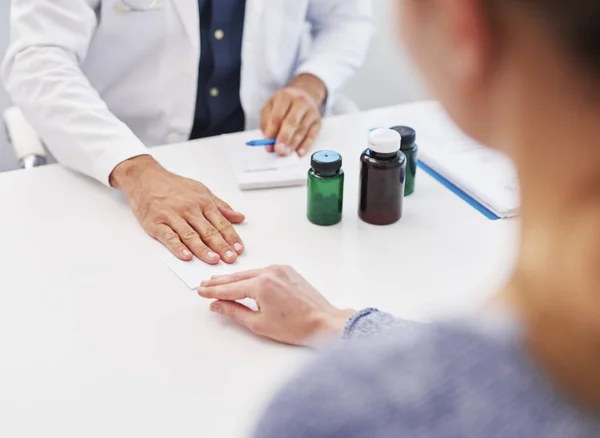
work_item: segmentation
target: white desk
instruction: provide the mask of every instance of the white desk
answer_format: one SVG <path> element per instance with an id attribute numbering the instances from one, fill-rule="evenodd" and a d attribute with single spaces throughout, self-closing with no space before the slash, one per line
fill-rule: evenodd
<path id="1" fill-rule="evenodd" d="M 186 288 L 152 253 L 155 244 L 143 233 L 120 194 L 56 165 L 29 171 L 0 174 L 0 437 L 30 438 L 155 437 L 246 437 L 267 399 L 289 374 L 313 354 L 306 350 L 282 346 L 259 339 L 209 313 L 208 303 Z M 403 221 L 390 227 L 372 227 L 357 220 L 358 159 L 370 127 L 411 123 L 410 108 L 401 106 L 327 120 L 318 146 L 342 152 L 347 179 L 343 223 L 330 229 L 311 225 L 305 218 L 305 187 L 242 193 L 237 188 L 223 145 L 256 137 L 258 133 L 247 133 L 155 149 L 155 156 L 169 168 L 199 179 L 248 216 L 247 224 L 239 228 L 250 253 L 294 266 L 339 306 L 377 306 L 403 317 L 423 319 L 477 308 L 506 278 L 512 266 L 516 237 L 516 221 L 490 221 L 425 174 L 418 174 L 416 193 L 406 200 Z"/>

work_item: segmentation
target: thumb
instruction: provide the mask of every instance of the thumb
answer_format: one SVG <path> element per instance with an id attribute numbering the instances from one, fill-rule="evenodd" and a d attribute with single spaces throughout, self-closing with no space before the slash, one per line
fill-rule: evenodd
<path id="1" fill-rule="evenodd" d="M 257 316 L 256 313 L 247 307 L 235 301 L 216 301 L 211 304 L 210 309 L 211 311 L 227 317 L 233 321 L 247 328 L 250 327 Z"/>

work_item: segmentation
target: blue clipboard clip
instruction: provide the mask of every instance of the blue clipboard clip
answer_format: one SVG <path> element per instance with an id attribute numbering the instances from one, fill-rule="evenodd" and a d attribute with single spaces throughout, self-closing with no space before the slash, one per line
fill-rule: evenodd
<path id="1" fill-rule="evenodd" d="M 500 217 L 483 205 L 443 176 L 421 161 L 419 159 L 418 165 L 424 172 L 428 174 L 452 192 L 490 220 L 498 220 L 502 218 Z"/>

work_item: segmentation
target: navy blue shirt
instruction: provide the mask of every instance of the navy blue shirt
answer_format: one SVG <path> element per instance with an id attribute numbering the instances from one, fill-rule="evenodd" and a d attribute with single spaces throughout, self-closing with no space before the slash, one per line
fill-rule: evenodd
<path id="1" fill-rule="evenodd" d="M 245 13 L 245 0 L 199 0 L 201 48 L 198 79 L 198 86 L 194 124 L 190 138 L 195 139 L 245 130 L 245 118 L 240 99 L 241 63 L 242 42 Z"/>

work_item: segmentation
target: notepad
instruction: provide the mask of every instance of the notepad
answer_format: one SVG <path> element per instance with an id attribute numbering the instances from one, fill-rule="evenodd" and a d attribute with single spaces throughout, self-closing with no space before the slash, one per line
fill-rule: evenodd
<path id="1" fill-rule="evenodd" d="M 191 262 L 183 261 L 174 256 L 167 248 L 157 243 L 156 249 L 156 253 L 159 259 L 184 283 L 191 289 L 197 289 L 203 281 L 207 280 L 216 275 L 225 275 L 249 270 L 262 268 L 268 265 L 268 263 L 264 263 L 255 257 L 250 256 L 247 252 L 241 255 L 236 262 L 232 264 L 228 264 L 222 261 L 216 265 L 209 265 L 194 257 Z"/>
<path id="2" fill-rule="evenodd" d="M 455 125 L 437 103 L 422 107 L 411 116 L 415 118 L 414 126 L 417 130 L 420 160 L 427 166 L 464 192 L 500 218 L 514 217 L 519 213 L 520 201 L 519 184 L 515 166 L 509 157 L 503 153 L 480 145 L 468 137 Z"/>
<path id="3" fill-rule="evenodd" d="M 249 147 L 242 144 L 230 146 L 229 151 L 230 160 L 233 166 L 237 181 L 241 190 L 247 190 L 297 186 L 304 185 L 306 181 L 306 171 L 299 158 L 296 154 L 292 154 L 286 157 L 282 157 L 275 153 L 270 153 L 261 147 Z"/>

